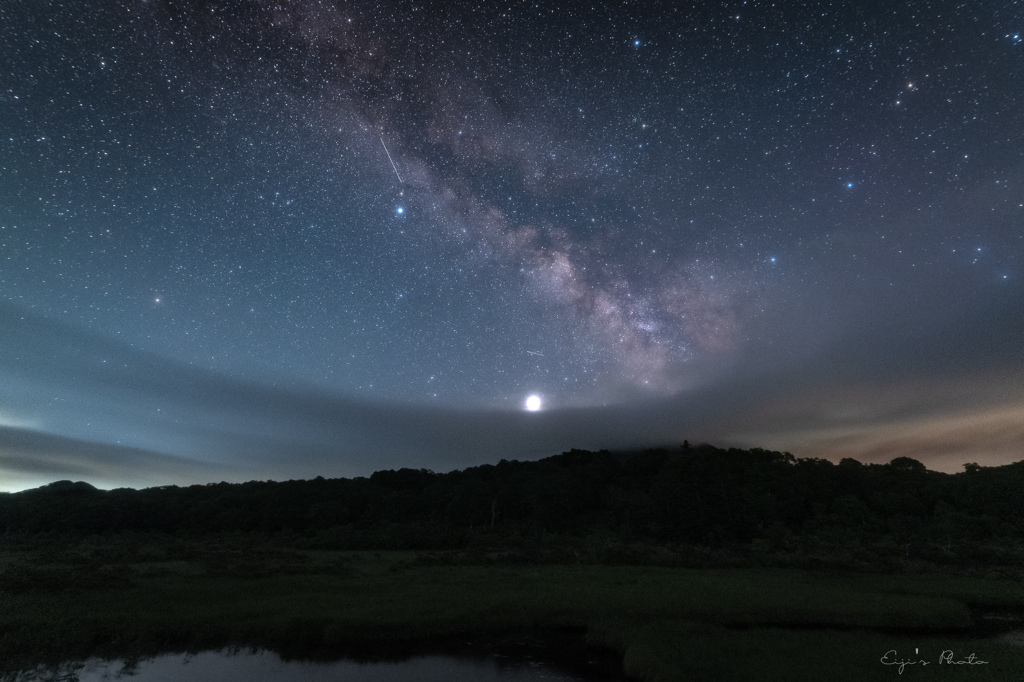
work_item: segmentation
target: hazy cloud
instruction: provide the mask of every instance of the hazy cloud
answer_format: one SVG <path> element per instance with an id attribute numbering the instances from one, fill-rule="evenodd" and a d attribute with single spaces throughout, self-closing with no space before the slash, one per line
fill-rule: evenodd
<path id="1" fill-rule="evenodd" d="M 996 308 L 956 322 L 986 323 L 994 335 L 981 340 L 959 324 L 899 340 L 888 334 L 864 338 L 848 335 L 814 353 L 786 362 L 783 355 L 762 354 L 763 362 L 732 368 L 731 375 L 668 398 L 631 401 L 627 404 L 533 412 L 460 409 L 375 402 L 300 388 L 278 388 L 182 364 L 7 306 L 0 306 L 0 362 L 6 379 L 0 386 L 0 413 L 18 417 L 0 426 L 0 488 L 10 490 L 63 478 L 82 479 L 103 486 L 365 475 L 377 469 L 406 466 L 445 470 L 509 458 L 535 458 L 571 448 L 622 448 L 703 440 L 725 445 L 762 446 L 791 451 L 796 455 L 883 461 L 907 454 L 937 469 L 958 470 L 965 461 L 997 465 L 1024 458 L 1024 374 L 1014 353 L 1022 337 L 1012 316 L 1000 317 Z M 950 354 L 960 358 L 955 371 L 948 371 Z M 964 345 L 973 343 L 980 353 L 963 353 Z"/>

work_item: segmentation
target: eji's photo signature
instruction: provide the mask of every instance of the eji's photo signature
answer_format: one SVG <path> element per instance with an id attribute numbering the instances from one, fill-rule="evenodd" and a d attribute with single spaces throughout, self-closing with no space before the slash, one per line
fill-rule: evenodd
<path id="1" fill-rule="evenodd" d="M 896 650 L 889 650 L 881 657 L 880 661 L 883 665 L 892 666 L 898 666 L 898 673 L 902 674 L 906 666 L 917 665 L 926 666 L 934 662 L 940 665 L 984 665 L 990 662 L 982 660 L 972 653 L 965 657 L 955 655 L 952 650 L 943 650 L 935 661 L 926 659 L 920 656 L 916 648 L 914 657 L 903 658 L 898 655 Z"/>

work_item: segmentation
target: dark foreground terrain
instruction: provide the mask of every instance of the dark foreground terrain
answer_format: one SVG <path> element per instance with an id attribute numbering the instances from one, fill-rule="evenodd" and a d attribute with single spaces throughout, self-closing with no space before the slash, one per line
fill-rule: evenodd
<path id="1" fill-rule="evenodd" d="M 65 482 L 0 498 L 0 677 L 41 664 L 96 656 L 127 657 L 232 646 L 265 647 L 296 658 L 391 657 L 438 648 L 466 633 L 581 632 L 592 645 L 617 652 L 628 674 L 641 680 L 719 680 L 1024 679 L 1024 650 L 1008 632 L 1024 628 L 1024 584 L 1021 580 L 1024 513 L 1022 465 L 994 468 L 968 466 L 963 474 L 939 474 L 905 458 L 883 466 L 803 460 L 781 453 L 701 447 L 619 454 L 575 451 L 534 463 L 507 462 L 448 474 L 406 470 L 376 473 L 370 478 L 107 491 Z"/>

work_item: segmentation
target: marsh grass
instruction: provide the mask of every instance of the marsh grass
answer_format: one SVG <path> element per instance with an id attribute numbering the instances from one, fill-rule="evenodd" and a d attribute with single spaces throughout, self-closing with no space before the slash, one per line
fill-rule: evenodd
<path id="1" fill-rule="evenodd" d="M 792 682 L 802 680 L 827 680 L 831 682 L 865 682 L 876 680 L 970 680 L 1003 681 L 1020 680 L 1024 664 L 1024 648 L 981 639 L 958 636 L 890 634 L 866 631 L 800 630 L 772 628 L 731 629 L 699 623 L 653 621 L 625 626 L 607 623 L 593 626 L 587 636 L 595 644 L 611 645 L 625 652 L 624 667 L 629 676 L 653 682 L 684 680 L 720 681 L 753 680 L 768 682 Z M 955 660 L 964 660 L 973 652 L 985 665 L 947 665 L 939 662 L 940 653 L 952 650 Z M 908 665 L 900 675 L 897 666 L 882 665 L 881 658 L 891 649 L 898 653 L 888 660 L 899 658 L 928 663 Z"/>
<path id="2" fill-rule="evenodd" d="M 977 608 L 1022 609 L 1024 589 L 1018 582 L 939 575 L 871 575 L 784 569 L 711 569 L 586 565 L 435 565 L 413 553 L 304 551 L 256 547 L 247 552 L 228 543 L 138 550 L 50 553 L 8 552 L 0 561 L 0 673 L 10 673 L 43 662 L 57 662 L 96 655 L 118 657 L 235 646 L 267 647 L 292 656 L 380 655 L 472 633 L 574 628 L 587 631 L 592 642 L 621 652 L 628 673 L 643 680 L 696 680 L 897 679 L 895 672 L 877 662 L 887 649 L 974 652 L 993 663 L 956 673 L 980 679 L 1011 679 L 1011 671 L 1024 671 L 1024 649 L 970 637 Z M 901 678 L 926 679 L 910 669 Z"/>

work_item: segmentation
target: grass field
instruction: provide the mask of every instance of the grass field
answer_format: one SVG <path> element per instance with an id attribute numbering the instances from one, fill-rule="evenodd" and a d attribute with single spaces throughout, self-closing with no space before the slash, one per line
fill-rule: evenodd
<path id="1" fill-rule="evenodd" d="M 1024 586 L 1020 582 L 944 575 L 829 573 L 776 569 L 700 569 L 588 565 L 429 565 L 411 553 L 304 552 L 266 548 L 258 551 L 200 550 L 168 553 L 159 547 L 118 557 L 78 547 L 74 552 L 6 551 L 0 556 L 0 675 L 43 663 L 97 655 L 115 657 L 236 645 L 266 647 L 294 656 L 393 653 L 406 647 L 468 633 L 563 628 L 586 629 L 588 641 L 620 652 L 627 674 L 642 680 L 814 680 L 935 679 L 1024 680 L 1024 647 L 1001 642 L 980 628 L 979 611 L 1024 614 Z M 973 653 L 988 664 L 952 665 L 938 660 L 946 649 L 959 661 Z M 890 659 L 928 660 L 929 665 L 885 666 L 880 659 L 891 649 Z"/>

